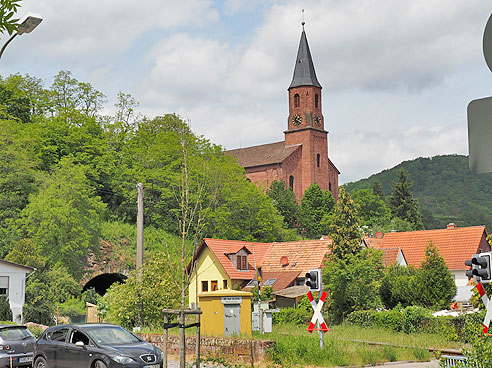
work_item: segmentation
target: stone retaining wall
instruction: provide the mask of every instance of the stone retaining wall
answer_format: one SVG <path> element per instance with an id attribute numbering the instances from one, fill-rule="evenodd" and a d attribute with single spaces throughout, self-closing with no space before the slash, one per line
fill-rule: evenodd
<path id="1" fill-rule="evenodd" d="M 240 359 L 245 362 L 251 362 L 251 357 L 253 354 L 253 361 L 258 362 L 268 360 L 268 355 L 267 350 L 276 342 L 267 340 L 254 340 L 234 338 L 212 337 L 200 337 L 200 353 L 203 358 L 208 355 L 217 356 L 223 356 L 235 360 Z M 164 347 L 164 334 L 138 334 L 139 337 L 157 346 L 162 350 Z M 168 355 L 179 355 L 179 351 L 178 336 L 174 335 L 169 335 L 168 340 Z M 196 336 L 190 336 L 186 338 L 186 351 L 187 355 L 194 356 L 196 351 Z"/>

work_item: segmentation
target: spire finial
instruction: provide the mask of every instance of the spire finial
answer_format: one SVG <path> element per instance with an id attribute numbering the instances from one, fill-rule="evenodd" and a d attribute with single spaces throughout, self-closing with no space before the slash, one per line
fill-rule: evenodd
<path id="1" fill-rule="evenodd" d="M 301 23 L 303 31 L 304 31 L 305 20 L 304 19 L 304 9 L 302 9 L 302 21 Z"/>

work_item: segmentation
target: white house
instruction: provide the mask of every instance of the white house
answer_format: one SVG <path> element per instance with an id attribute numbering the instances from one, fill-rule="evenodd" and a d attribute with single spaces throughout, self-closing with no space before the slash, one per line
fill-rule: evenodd
<path id="1" fill-rule="evenodd" d="M 3 260 L 0 260 L 0 295 L 4 295 L 8 296 L 11 310 L 15 322 L 19 323 L 23 323 L 23 317 L 22 313 L 25 300 L 25 285 L 27 277 L 35 271 L 35 268 L 17 264 Z"/>

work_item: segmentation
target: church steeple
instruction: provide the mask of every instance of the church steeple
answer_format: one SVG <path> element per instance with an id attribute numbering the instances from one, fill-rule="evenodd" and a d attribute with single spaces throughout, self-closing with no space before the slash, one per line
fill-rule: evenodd
<path id="1" fill-rule="evenodd" d="M 314 66 L 309 47 L 305 31 L 304 30 L 304 23 L 303 28 L 299 45 L 294 72 L 293 79 L 289 88 L 290 89 L 295 87 L 304 86 L 313 86 L 317 87 L 322 88 L 320 84 L 317 79 Z"/>

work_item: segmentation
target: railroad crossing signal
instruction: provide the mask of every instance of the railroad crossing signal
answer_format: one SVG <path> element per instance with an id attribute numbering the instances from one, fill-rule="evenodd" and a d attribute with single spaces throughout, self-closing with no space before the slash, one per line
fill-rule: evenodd
<path id="1" fill-rule="evenodd" d="M 474 277 L 476 282 L 488 283 L 492 283 L 492 271 L 491 266 L 492 252 L 485 252 L 478 254 L 474 254 L 471 259 L 465 261 L 465 265 L 471 266 L 471 270 L 466 271 L 466 275 L 469 277 Z"/>
<path id="2" fill-rule="evenodd" d="M 490 301 L 486 294 L 482 284 L 480 283 L 476 286 L 487 310 L 483 323 L 483 334 L 487 334 L 488 330 L 492 317 L 492 309 Z"/>
<path id="3" fill-rule="evenodd" d="M 320 299 L 318 303 L 314 300 L 313 294 L 309 291 L 307 295 L 310 302 L 314 311 L 313 316 L 307 329 L 310 333 L 314 330 L 316 322 L 319 322 L 320 327 L 321 331 L 326 332 L 328 331 L 328 329 L 321 313 L 327 294 L 324 290 L 322 293 Z"/>
<path id="4" fill-rule="evenodd" d="M 321 271 L 320 269 L 317 269 L 313 270 L 309 270 L 305 275 L 305 285 L 309 287 L 310 292 L 314 292 L 313 291 L 317 292 L 321 291 Z"/>

